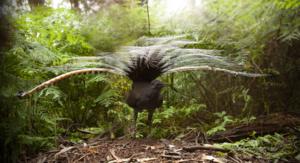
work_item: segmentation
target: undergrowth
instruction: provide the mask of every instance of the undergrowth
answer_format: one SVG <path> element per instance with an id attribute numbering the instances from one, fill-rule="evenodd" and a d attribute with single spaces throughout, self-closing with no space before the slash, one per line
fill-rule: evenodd
<path id="1" fill-rule="evenodd" d="M 244 139 L 239 141 L 230 143 L 226 143 L 214 144 L 215 147 L 221 147 L 229 150 L 240 157 L 241 158 L 250 158 L 254 157 L 267 160 L 272 160 L 276 162 L 280 160 L 282 161 L 286 161 L 290 158 L 299 154 L 300 148 L 299 149 L 300 142 L 296 135 L 290 134 L 280 134 L 276 133 L 273 135 L 268 135 L 249 138 Z M 222 155 L 222 153 L 219 154 Z"/>
<path id="2" fill-rule="evenodd" d="M 124 99 L 131 83 L 126 79 L 110 75 L 90 75 L 74 77 L 63 81 L 36 94 L 29 99 L 19 100 L 15 95 L 19 90 L 30 89 L 41 82 L 68 71 L 70 67 L 60 68 L 73 57 L 80 56 L 93 56 L 105 51 L 113 51 L 122 45 L 132 44 L 139 37 L 148 33 L 147 15 L 145 7 L 136 5 L 129 6 L 116 4 L 104 8 L 98 12 L 82 13 L 67 9 L 37 8 L 32 11 L 17 12 L 16 16 L 12 17 L 10 30 L 15 30 L 11 35 L 11 47 L 1 52 L 0 91 L 0 110 L 1 116 L 0 131 L 1 148 L 5 150 L 0 158 L 8 162 L 17 162 L 21 155 L 32 155 L 55 148 L 60 144 L 61 138 L 74 143 L 82 142 L 100 135 L 115 138 L 130 134 L 129 128 L 132 123 L 132 109 L 124 103 Z M 175 138 L 190 130 L 203 133 L 209 136 L 225 130 L 230 125 L 252 122 L 256 116 L 281 111 L 299 111 L 299 51 L 299 9 L 300 3 L 296 0 L 279 1 L 223 0 L 216 2 L 210 0 L 202 10 L 205 17 L 194 16 L 189 20 L 190 14 L 174 17 L 173 23 L 167 24 L 159 24 L 159 17 L 155 16 L 155 12 L 151 12 L 151 26 L 154 37 L 169 34 L 183 34 L 199 43 L 186 48 L 218 49 L 222 51 L 222 55 L 235 58 L 244 65 L 245 70 L 253 72 L 276 72 L 277 76 L 273 76 L 267 79 L 248 79 L 210 72 L 180 73 L 163 77 L 162 80 L 171 86 L 163 90 L 164 101 L 163 106 L 156 111 L 153 118 L 153 126 L 150 133 L 146 125 L 147 114 L 142 112 L 137 124 L 137 138 L 143 138 L 149 135 L 154 138 Z M 266 157 L 273 160 L 295 154 L 295 148 L 300 145 L 294 136 L 276 134 L 242 140 L 235 143 L 218 144 L 220 146 L 249 156 Z"/>

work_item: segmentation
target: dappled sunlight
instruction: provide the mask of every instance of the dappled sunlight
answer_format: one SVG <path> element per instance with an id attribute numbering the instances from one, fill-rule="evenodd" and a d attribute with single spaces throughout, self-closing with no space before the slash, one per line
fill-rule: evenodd
<path id="1" fill-rule="evenodd" d="M 54 8 L 66 8 L 70 9 L 71 7 L 70 3 L 65 1 L 66 0 L 51 0 L 50 3 L 51 3 L 50 6 Z"/>
<path id="2" fill-rule="evenodd" d="M 188 12 L 199 10 L 201 10 L 203 0 L 163 0 L 149 0 L 149 6 L 153 8 L 158 7 L 163 15 L 167 17 L 179 16 L 179 14 L 184 14 Z"/>
<path id="3" fill-rule="evenodd" d="M 154 29 L 159 28 L 163 25 L 164 26 L 173 29 L 178 33 L 181 33 L 185 31 L 192 30 L 191 28 L 194 28 L 198 25 L 196 24 L 201 25 L 201 22 L 198 20 L 204 19 L 203 10 L 204 4 L 203 0 L 175 0 L 177 1 L 167 0 L 162 1 L 156 0 L 151 0 L 149 1 L 150 11 L 150 15 L 152 15 L 154 19 L 152 24 Z"/>

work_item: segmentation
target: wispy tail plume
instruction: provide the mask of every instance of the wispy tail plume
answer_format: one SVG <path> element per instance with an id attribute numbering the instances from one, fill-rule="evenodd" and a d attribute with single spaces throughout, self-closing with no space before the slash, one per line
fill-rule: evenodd
<path id="1" fill-rule="evenodd" d="M 17 93 L 17 97 L 22 98 L 29 96 L 30 96 L 34 93 L 52 85 L 64 79 L 68 78 L 72 76 L 84 74 L 93 74 L 107 72 L 122 75 L 126 75 L 122 72 L 116 71 L 116 70 L 101 68 L 88 68 L 90 69 L 85 69 L 72 71 L 58 76 L 51 79 L 45 82 L 44 82 L 30 90 L 25 92 L 24 91 L 20 91 Z"/>

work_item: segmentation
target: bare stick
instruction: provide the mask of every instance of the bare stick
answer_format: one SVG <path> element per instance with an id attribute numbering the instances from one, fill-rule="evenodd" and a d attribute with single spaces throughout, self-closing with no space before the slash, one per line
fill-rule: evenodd
<path id="1" fill-rule="evenodd" d="M 196 150 L 211 150 L 223 152 L 229 152 L 231 151 L 223 148 L 214 147 L 210 146 L 191 146 L 189 147 L 183 147 L 183 150 L 190 152 L 194 152 Z"/>
<path id="2" fill-rule="evenodd" d="M 111 155 L 113 156 L 116 161 L 119 161 L 120 159 L 117 155 L 116 157 L 115 150 L 113 149 L 111 149 L 109 150 Z"/>

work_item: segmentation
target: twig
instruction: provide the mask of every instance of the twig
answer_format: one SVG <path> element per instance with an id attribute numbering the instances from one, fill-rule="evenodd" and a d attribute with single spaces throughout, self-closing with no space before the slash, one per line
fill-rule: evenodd
<path id="1" fill-rule="evenodd" d="M 136 158 L 136 156 L 144 154 L 142 151 L 141 153 L 137 153 L 133 154 L 128 158 L 128 162 L 132 161 L 135 156 Z"/>
<path id="2" fill-rule="evenodd" d="M 200 135 L 200 132 L 198 132 L 196 137 L 195 140 L 195 144 L 198 145 L 199 144 L 198 140 Z"/>
<path id="3" fill-rule="evenodd" d="M 181 159 L 182 157 L 181 156 L 173 155 L 168 155 L 164 154 L 160 156 L 166 158 L 171 159 Z"/>
<path id="4" fill-rule="evenodd" d="M 189 147 L 183 147 L 183 151 L 184 150 L 188 152 L 194 152 L 196 150 L 211 150 L 225 152 L 229 152 L 231 151 L 223 148 L 214 147 L 210 146 L 191 146 Z"/>
<path id="5" fill-rule="evenodd" d="M 70 160 L 70 156 L 69 158 L 68 153 L 64 153 L 64 154 L 66 158 L 68 163 L 73 161 Z"/>
<path id="6" fill-rule="evenodd" d="M 68 147 L 64 148 L 54 155 L 55 159 L 56 158 L 61 154 L 65 153 L 70 150 L 76 147 L 72 146 L 70 147 Z"/>
<path id="7" fill-rule="evenodd" d="M 167 155 L 175 155 L 180 156 L 182 154 L 180 152 L 176 151 L 165 151 L 164 153 Z"/>
<path id="8" fill-rule="evenodd" d="M 75 163 L 79 161 L 87 156 L 91 154 L 92 153 L 88 153 L 84 155 L 78 159 L 73 162 Z"/>
<path id="9" fill-rule="evenodd" d="M 117 160 L 109 161 L 109 163 L 119 163 L 128 162 L 132 160 L 129 158 L 125 158 L 127 159 L 121 159 Z M 145 162 L 155 160 L 158 158 L 142 158 L 140 159 L 136 159 L 138 163 L 139 162 Z"/>
<path id="10" fill-rule="evenodd" d="M 137 159 L 138 162 L 145 162 L 155 160 L 158 158 L 143 158 L 141 159 Z"/>
<path id="11" fill-rule="evenodd" d="M 198 160 L 192 159 L 187 159 L 183 160 L 179 160 L 174 163 L 182 163 L 187 162 L 196 161 Z"/>
<path id="12" fill-rule="evenodd" d="M 110 161 L 107 163 L 119 163 L 128 162 L 129 160 L 127 157 L 126 159 L 122 159 Z"/>
<path id="13" fill-rule="evenodd" d="M 110 151 L 110 153 L 114 158 L 114 159 L 118 161 L 119 160 L 121 159 L 117 156 L 116 157 L 115 150 L 113 149 L 108 150 Z"/>
<path id="14" fill-rule="evenodd" d="M 242 161 L 233 157 L 229 156 L 229 159 L 234 162 L 237 163 L 242 163 Z"/>

